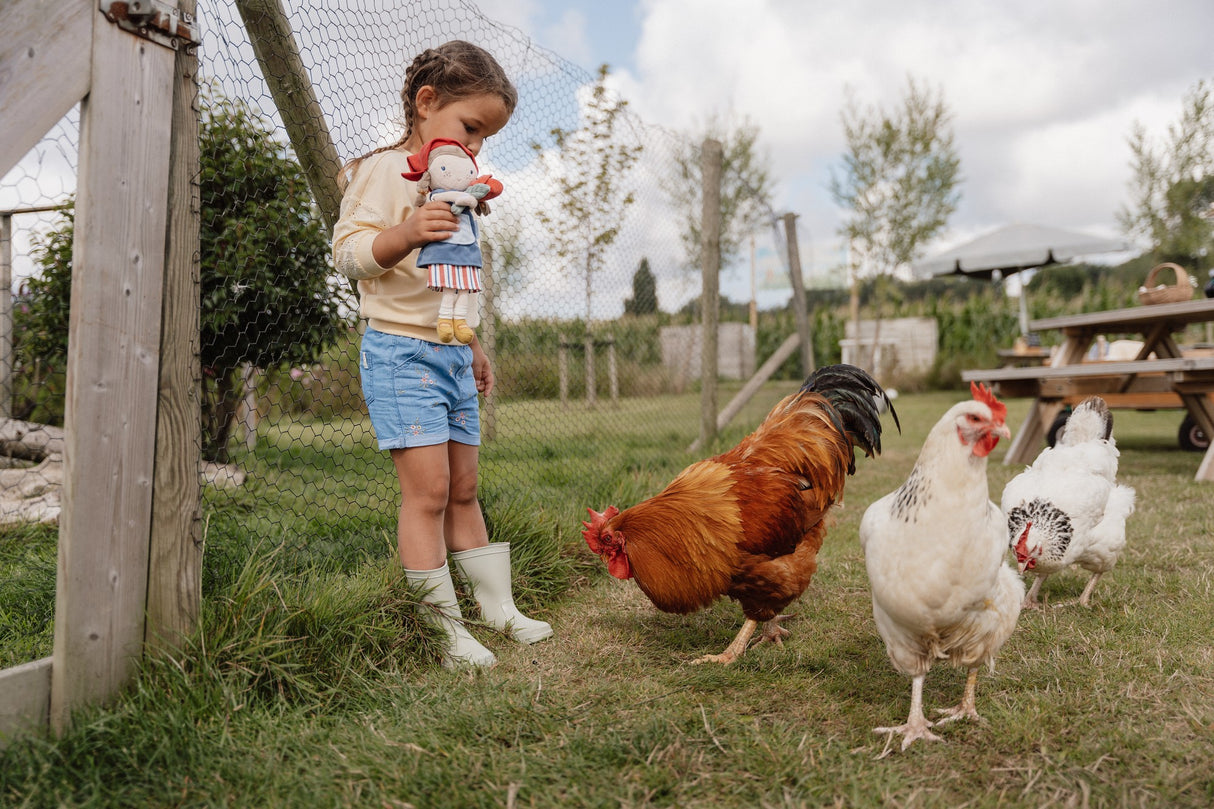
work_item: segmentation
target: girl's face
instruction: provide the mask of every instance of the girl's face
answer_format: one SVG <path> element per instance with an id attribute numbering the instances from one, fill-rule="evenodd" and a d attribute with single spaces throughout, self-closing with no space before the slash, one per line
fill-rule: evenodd
<path id="1" fill-rule="evenodd" d="M 417 126 L 406 147 L 415 151 L 423 144 L 436 138 L 448 138 L 461 143 L 474 155 L 478 155 L 486 139 L 501 130 L 509 120 L 510 114 L 504 101 L 495 94 L 484 94 L 457 99 L 440 106 L 439 100 L 432 87 L 427 85 L 419 90 L 416 97 L 417 109 Z"/>

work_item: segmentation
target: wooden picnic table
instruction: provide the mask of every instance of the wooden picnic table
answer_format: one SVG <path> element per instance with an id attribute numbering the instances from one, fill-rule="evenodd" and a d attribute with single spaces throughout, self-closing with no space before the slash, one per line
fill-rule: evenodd
<path id="1" fill-rule="evenodd" d="M 1214 356 L 1184 355 L 1174 336 L 1190 324 L 1214 321 L 1214 299 L 1194 299 L 1186 302 L 1140 306 L 1036 320 L 1028 325 L 1033 332 L 1061 331 L 1065 339 L 1048 364 L 1038 367 L 1017 367 L 962 371 L 963 380 L 990 383 L 1001 397 L 1032 396 L 1034 401 L 1025 420 L 1005 455 L 1005 464 L 1028 464 L 1035 458 L 1047 430 L 1065 406 L 1091 395 L 1100 395 L 1113 407 L 1159 408 L 1183 406 L 1206 436 L 1214 436 Z M 1141 335 L 1143 347 L 1132 361 L 1084 362 L 1098 334 Z M 1195 479 L 1214 482 L 1214 441 L 1200 463 Z"/>

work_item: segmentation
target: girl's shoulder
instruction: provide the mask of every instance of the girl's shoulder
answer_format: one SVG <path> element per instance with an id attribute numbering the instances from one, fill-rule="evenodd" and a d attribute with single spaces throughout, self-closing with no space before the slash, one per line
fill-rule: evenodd
<path id="1" fill-rule="evenodd" d="M 407 153 L 398 149 L 391 149 L 369 155 L 361 160 L 351 176 L 347 191 L 359 195 L 385 193 L 384 189 L 391 189 L 391 194 L 406 193 L 411 197 L 416 194 L 416 183 L 403 177 L 402 174 L 410 170 Z"/>
<path id="2" fill-rule="evenodd" d="M 397 148 L 371 154 L 363 159 L 359 167 L 359 171 L 365 170 L 376 173 L 391 171 L 403 172 L 409 170 L 408 161 L 409 153 Z"/>

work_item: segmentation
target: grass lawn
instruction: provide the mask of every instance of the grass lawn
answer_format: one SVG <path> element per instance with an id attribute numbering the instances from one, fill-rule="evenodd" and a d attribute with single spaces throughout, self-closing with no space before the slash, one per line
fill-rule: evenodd
<path id="1" fill-rule="evenodd" d="M 1115 412 L 1123 481 L 1138 491 L 1122 563 L 1101 581 L 1089 610 L 1074 604 L 1087 574 L 1059 573 L 1043 587 L 1048 608 L 1025 614 L 991 672 L 979 679 L 978 708 L 987 722 L 944 725 L 942 741 L 881 757 L 886 741 L 871 728 L 905 720 L 910 683 L 892 670 L 874 626 L 857 528 L 865 506 L 903 481 L 929 428 L 959 394 L 933 393 L 898 398 L 902 436 L 888 423 L 883 457 L 859 462 L 810 588 L 795 605 L 785 647 L 757 646 L 731 667 L 689 665 L 694 657 L 724 648 L 742 622 L 737 605 L 727 600 L 691 617 L 660 614 L 632 583 L 610 579 L 578 535 L 585 506 L 626 505 L 655 492 L 693 458 L 685 450 L 698 431 L 698 397 L 633 400 L 592 413 L 532 402 L 500 408 L 497 440 L 483 451 L 483 496 L 494 539 L 514 543 L 522 605 L 555 626 L 555 639 L 527 648 L 477 628 L 501 662 L 490 671 L 448 672 L 435 665 L 435 640 L 413 616 L 413 599 L 391 562 L 395 509 L 390 468 L 378 453 L 330 447 L 353 439 L 360 425 L 291 426 L 265 438 L 250 463 L 258 483 L 239 496 L 209 496 L 204 634 L 174 660 L 148 660 L 132 689 L 113 705 L 80 716 L 64 738 L 23 738 L 0 752 L 0 802 L 6 806 L 473 807 L 1096 807 L 1214 806 L 1214 572 L 1214 487 L 1192 481 L 1200 456 L 1175 449 L 1180 414 Z M 938 666 L 926 679 L 926 711 L 958 702 L 965 672 Z M 787 388 L 763 391 L 726 432 L 727 442 L 738 439 Z M 0 561 L 10 573 L 40 569 L 0 534 Z M 1001 465 L 1005 444 L 994 452 L 988 474 L 994 499 L 1017 469 Z M 1011 400 L 1009 424 L 1019 425 L 1028 402 Z"/>

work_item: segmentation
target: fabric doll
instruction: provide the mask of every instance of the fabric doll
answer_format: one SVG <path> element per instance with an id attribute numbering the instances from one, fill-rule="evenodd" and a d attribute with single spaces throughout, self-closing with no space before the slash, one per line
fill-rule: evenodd
<path id="1" fill-rule="evenodd" d="M 428 287 L 443 292 L 437 323 L 438 336 L 445 344 L 455 339 L 464 344 L 470 343 L 475 335 L 467 323 L 470 303 L 481 288 L 482 255 L 479 243 L 479 230 L 475 215 L 490 212 L 485 201 L 501 193 L 503 184 L 487 175 L 479 176 L 474 155 L 458 141 L 440 138 L 427 142 L 420 151 L 407 159 L 411 170 L 401 176 L 418 183 L 418 196 L 415 205 L 419 207 L 429 200 L 447 202 L 459 219 L 459 230 L 446 240 L 429 242 L 420 249 L 416 264 L 429 270 Z"/>

